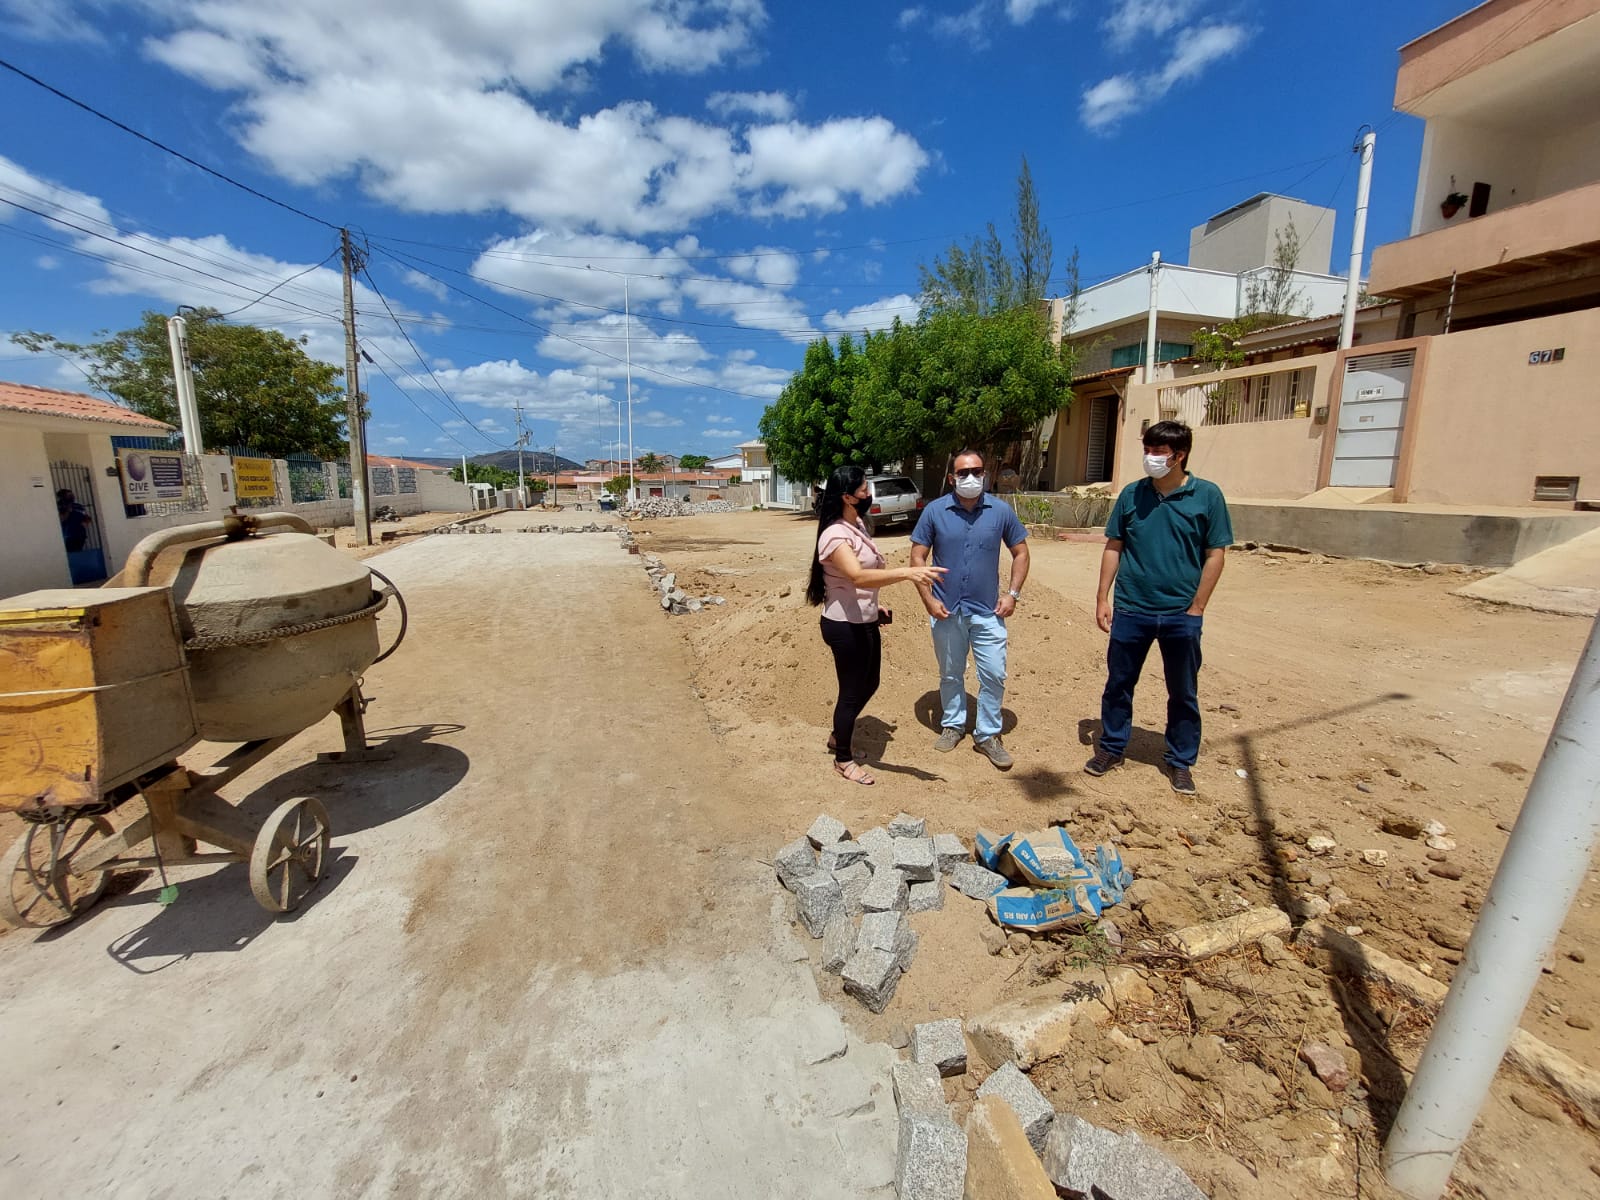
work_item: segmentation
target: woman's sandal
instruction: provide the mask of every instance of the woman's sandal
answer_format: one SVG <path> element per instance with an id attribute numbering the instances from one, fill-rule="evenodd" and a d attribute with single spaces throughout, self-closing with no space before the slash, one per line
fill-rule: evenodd
<path id="1" fill-rule="evenodd" d="M 854 783 L 871 786 L 875 783 L 874 777 L 855 762 L 841 763 L 835 761 L 834 770 L 841 778 Z"/>

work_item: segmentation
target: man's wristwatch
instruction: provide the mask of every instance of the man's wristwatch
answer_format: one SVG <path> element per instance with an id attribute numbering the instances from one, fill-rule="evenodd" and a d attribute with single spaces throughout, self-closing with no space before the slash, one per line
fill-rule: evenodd
<path id="1" fill-rule="evenodd" d="M 1014 600 L 1021 600 L 1021 591 L 1014 589 L 1010 589 L 1007 594 Z"/>

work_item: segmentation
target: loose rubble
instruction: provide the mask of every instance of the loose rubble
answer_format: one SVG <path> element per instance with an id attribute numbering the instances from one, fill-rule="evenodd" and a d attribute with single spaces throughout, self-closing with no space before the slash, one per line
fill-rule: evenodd
<path id="1" fill-rule="evenodd" d="M 658 497 L 643 497 L 624 505 L 621 511 L 625 517 L 647 519 L 691 516 L 703 513 L 729 513 L 739 511 L 741 507 L 728 500 L 714 500 L 694 502 Z"/>
<path id="2" fill-rule="evenodd" d="M 659 556 L 641 553 L 641 561 L 652 587 L 658 593 L 662 610 L 672 615 L 701 612 L 708 606 L 723 606 L 727 600 L 719 595 L 692 596 L 677 586 L 677 575 L 667 570 Z M 638 552 L 630 531 L 624 538 L 624 546 L 632 552 Z"/>

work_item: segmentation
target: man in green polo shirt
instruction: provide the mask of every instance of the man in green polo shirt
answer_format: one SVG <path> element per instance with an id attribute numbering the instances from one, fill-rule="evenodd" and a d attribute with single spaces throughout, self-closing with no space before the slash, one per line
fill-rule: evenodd
<path id="1" fill-rule="evenodd" d="M 1101 737 L 1085 772 L 1097 777 L 1122 764 L 1131 732 L 1134 689 L 1153 641 L 1160 647 L 1168 695 L 1164 759 L 1174 793 L 1195 795 L 1192 773 L 1201 742 L 1201 720 L 1197 689 L 1204 612 L 1223 569 L 1226 549 L 1234 539 L 1225 499 L 1217 485 L 1187 473 L 1193 437 L 1190 428 L 1179 421 L 1162 421 L 1149 427 L 1143 434 L 1145 476 L 1122 490 L 1108 520 L 1097 593 L 1097 624 L 1110 635 L 1107 654 L 1108 676 L 1102 699 Z"/>

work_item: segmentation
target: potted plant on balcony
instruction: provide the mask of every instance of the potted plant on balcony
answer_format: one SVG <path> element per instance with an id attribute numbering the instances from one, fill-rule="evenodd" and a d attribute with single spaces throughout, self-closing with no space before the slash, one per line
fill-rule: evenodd
<path id="1" fill-rule="evenodd" d="M 1451 191 L 1440 205 L 1441 214 L 1445 220 L 1452 219 L 1468 201 L 1468 196 L 1459 192 Z"/>

